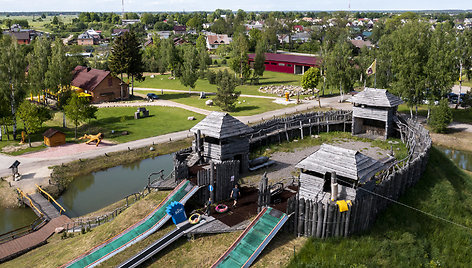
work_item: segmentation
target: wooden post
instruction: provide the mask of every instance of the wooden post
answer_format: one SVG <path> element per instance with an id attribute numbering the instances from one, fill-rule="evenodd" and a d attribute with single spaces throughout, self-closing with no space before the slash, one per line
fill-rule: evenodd
<path id="1" fill-rule="evenodd" d="M 310 117 L 309 119 L 309 134 L 311 137 L 312 133 L 312 122 Z"/>
<path id="2" fill-rule="evenodd" d="M 300 123 L 300 127 L 301 139 L 304 139 L 303 132 L 303 125 L 301 120 Z"/>
<path id="3" fill-rule="evenodd" d="M 305 208 L 305 199 L 301 198 L 299 201 L 299 208 L 298 206 L 299 213 L 298 224 L 298 228 L 297 232 L 298 236 L 299 236 L 303 235 L 304 229 Z"/>
<path id="4" fill-rule="evenodd" d="M 214 163 L 212 162 L 210 162 L 210 185 L 211 185 L 213 189 L 214 190 L 210 192 L 210 197 L 212 202 L 214 202 L 215 199 L 213 198 L 215 197 L 214 193 L 215 189 L 214 184 Z"/>
<path id="5" fill-rule="evenodd" d="M 285 130 L 287 142 L 291 141 L 289 139 L 289 138 L 287 126 L 287 123 L 285 123 Z"/>

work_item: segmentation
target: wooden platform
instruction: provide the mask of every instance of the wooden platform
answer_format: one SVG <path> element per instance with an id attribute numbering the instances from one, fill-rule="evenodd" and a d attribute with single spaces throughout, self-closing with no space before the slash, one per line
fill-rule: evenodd
<path id="1" fill-rule="evenodd" d="M 161 190 L 172 190 L 179 184 L 175 181 L 176 180 L 172 178 L 172 179 L 163 180 L 159 180 L 151 184 L 149 187 Z"/>
<path id="2" fill-rule="evenodd" d="M 189 232 L 189 234 L 211 234 L 224 233 L 237 231 L 244 230 L 250 223 L 251 222 L 247 220 L 240 223 L 236 225 L 231 227 L 216 219 L 204 225 Z M 214 217 L 209 217 L 212 218 Z"/>
<path id="3" fill-rule="evenodd" d="M 51 202 L 50 202 L 39 193 L 34 193 L 36 194 L 28 195 L 31 199 L 33 203 L 44 215 L 46 217 L 49 219 L 52 219 L 60 217 L 61 215 L 58 211 L 52 204 Z M 24 203 L 29 206 L 31 206 L 29 202 L 25 201 Z M 39 214 L 36 209 L 32 208 L 35 213 Z M 37 215 L 40 216 L 42 215 Z"/>
<path id="4" fill-rule="evenodd" d="M 57 227 L 61 227 L 68 223 L 72 222 L 68 217 L 64 215 L 55 218 L 51 220 L 45 225 L 36 231 L 26 235 L 10 241 L 0 244 L 0 263 L 12 259 L 33 249 L 37 247 L 47 243 L 47 239 L 54 233 Z"/>

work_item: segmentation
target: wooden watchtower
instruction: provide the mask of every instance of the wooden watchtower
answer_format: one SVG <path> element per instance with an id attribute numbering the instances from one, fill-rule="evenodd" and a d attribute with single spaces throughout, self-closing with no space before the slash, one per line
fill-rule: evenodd
<path id="1" fill-rule="evenodd" d="M 302 198 L 317 201 L 325 201 L 343 199 L 355 201 L 358 187 L 370 181 L 374 175 L 385 167 L 385 164 L 363 154 L 357 151 L 331 145 L 323 144 L 317 151 L 298 163 L 296 167 L 300 169 L 300 181 L 299 196 Z M 332 192 L 332 184 L 336 184 L 335 193 Z M 331 177 L 335 173 L 335 178 Z"/>
<path id="2" fill-rule="evenodd" d="M 398 97 L 390 93 L 386 89 L 366 88 L 364 90 L 351 98 L 353 105 L 352 128 L 352 135 L 364 135 L 368 137 L 379 137 L 386 139 L 394 133 L 393 125 L 398 106 L 404 102 Z"/>
<path id="3" fill-rule="evenodd" d="M 193 154 L 191 158 L 193 161 L 188 161 L 189 165 L 193 165 L 195 161 L 200 161 L 207 162 L 212 161 L 216 163 L 229 160 L 240 160 L 240 171 L 245 173 L 248 169 L 249 145 L 249 140 L 245 135 L 253 131 L 253 129 L 227 113 L 219 112 L 211 112 L 208 116 L 193 127 L 190 131 L 194 133 L 195 137 L 192 148 Z"/>

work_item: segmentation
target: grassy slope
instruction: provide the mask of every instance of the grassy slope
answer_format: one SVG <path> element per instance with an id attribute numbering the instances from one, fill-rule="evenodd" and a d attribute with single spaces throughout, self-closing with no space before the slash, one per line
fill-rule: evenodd
<path id="1" fill-rule="evenodd" d="M 274 110 L 281 109 L 294 105 L 286 105 L 278 104 L 274 103 L 272 99 L 252 98 L 240 97 L 234 112 L 230 112 L 231 115 L 236 116 L 245 116 L 258 114 Z M 172 101 L 183 104 L 199 108 L 212 111 L 222 111 L 218 106 L 208 106 L 204 103 L 209 99 L 213 99 L 215 96 L 210 96 L 206 99 L 200 99 L 199 96 L 193 95 L 191 96 L 187 93 L 171 93 L 167 92 L 162 95 L 157 91 L 159 98 Z M 156 91 L 139 91 L 144 94 L 151 93 L 156 93 Z"/>
<path id="2" fill-rule="evenodd" d="M 311 239 L 290 263 L 289 267 L 338 267 L 342 266 L 355 267 L 418 267 L 422 266 L 469 267 L 472 262 L 472 254 L 466 245 L 472 244 L 472 237 L 470 231 L 430 217 L 399 205 L 391 205 L 385 212 L 381 213 L 375 225 L 369 232 L 348 238 L 320 240 L 316 239 Z M 421 180 L 398 201 L 467 226 L 472 226 L 472 221 L 470 217 L 470 208 L 472 204 L 472 176 L 459 169 L 443 154 L 433 147 L 427 169 Z"/>

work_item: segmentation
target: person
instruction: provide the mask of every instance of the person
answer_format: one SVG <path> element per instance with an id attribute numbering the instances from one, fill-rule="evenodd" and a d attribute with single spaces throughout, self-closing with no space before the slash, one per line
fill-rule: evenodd
<path id="1" fill-rule="evenodd" d="M 205 215 L 210 216 L 211 210 L 212 201 L 210 197 L 207 202 L 205 204 Z"/>
<path id="2" fill-rule="evenodd" d="M 235 185 L 231 192 L 230 199 L 231 197 L 234 201 L 233 204 L 233 208 L 236 207 L 237 202 L 240 196 L 240 191 L 238 187 L 238 184 L 235 184 Z"/>

